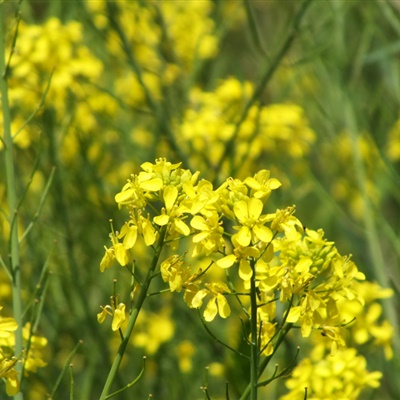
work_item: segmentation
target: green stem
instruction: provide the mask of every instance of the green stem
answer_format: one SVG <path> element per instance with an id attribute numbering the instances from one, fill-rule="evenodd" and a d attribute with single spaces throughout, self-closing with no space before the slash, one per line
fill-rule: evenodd
<path id="1" fill-rule="evenodd" d="M 146 101 L 151 111 L 153 111 L 160 126 L 160 132 L 164 132 L 167 141 L 177 158 L 189 166 L 190 164 L 190 159 L 184 152 L 175 136 L 170 124 L 171 120 L 167 106 L 168 104 L 164 101 L 158 102 L 153 96 L 150 90 L 144 81 L 141 65 L 137 60 L 127 37 L 123 29 L 118 22 L 117 18 L 119 10 L 116 2 L 108 0 L 106 1 L 109 20 L 111 26 L 115 31 L 120 39 L 123 50 L 127 58 L 128 63 L 137 78 L 138 82 L 142 89 L 146 99 Z"/>
<path id="2" fill-rule="evenodd" d="M 298 33 L 300 25 L 306 11 L 313 0 L 304 0 L 299 10 L 293 19 L 292 27 L 287 37 L 279 51 L 269 66 L 256 89 L 246 105 L 244 110 L 236 124 L 234 132 L 230 140 L 226 144 L 223 155 L 222 155 L 214 169 L 215 175 L 214 180 L 218 181 L 218 172 L 220 171 L 225 160 L 232 152 L 236 143 L 236 138 L 238 137 L 240 129 L 246 119 L 251 108 L 260 98 L 266 86 L 273 76 L 287 52 L 288 52 Z"/>
<path id="3" fill-rule="evenodd" d="M 270 58 L 269 57 L 262 44 L 261 36 L 259 31 L 257 25 L 252 7 L 251 2 L 250 0 L 244 0 L 244 6 L 250 30 L 251 37 L 254 43 L 255 47 L 260 54 L 262 56 L 266 58 Z"/>
<path id="4" fill-rule="evenodd" d="M 278 348 L 279 348 L 285 337 L 292 327 L 292 324 L 290 323 L 280 329 L 278 336 L 278 338 L 274 345 L 274 350 L 272 354 L 264 358 L 260 363 L 257 378 L 259 378 L 262 374 L 272 358 L 275 354 Z M 252 388 L 252 383 L 250 382 L 244 391 L 239 400 L 246 400 L 251 392 Z"/>
<path id="5" fill-rule="evenodd" d="M 163 246 L 166 233 L 165 226 L 161 231 L 156 250 L 152 262 L 142 286 L 137 302 L 132 310 L 124 336 L 123 340 L 122 340 L 115 357 L 99 400 L 105 400 L 110 390 L 122 360 L 139 314 L 146 298 L 149 287 L 154 275 Z"/>
<path id="6" fill-rule="evenodd" d="M 11 119 L 8 95 L 8 86 L 6 70 L 5 53 L 5 38 L 4 34 L 5 30 L 4 22 L 5 16 L 5 6 L 4 1 L 0 1 L 0 71 L 1 75 L 0 82 L 1 101 L 2 107 L 4 136 L 3 141 L 4 145 L 6 178 L 7 196 L 7 200 L 9 212 L 10 234 L 10 251 L 9 256 L 11 268 L 12 283 L 13 316 L 18 324 L 18 328 L 15 332 L 15 346 L 14 353 L 16 357 L 20 357 L 23 349 L 22 324 L 21 276 L 20 267 L 20 252 L 18 236 L 18 225 L 17 202 L 15 172 L 15 162 L 13 150 L 13 140 L 11 132 Z M 22 364 L 17 362 L 16 367 L 19 380 L 21 376 Z M 23 399 L 22 392 L 14 397 L 19 399 Z"/>
<path id="7" fill-rule="evenodd" d="M 258 389 L 257 385 L 258 379 L 259 350 L 259 336 L 257 320 L 258 314 L 257 302 L 256 273 L 256 266 L 255 268 L 256 261 L 253 259 L 251 262 L 252 273 L 251 282 L 250 298 L 251 304 L 251 317 L 250 321 L 251 327 L 251 363 L 250 367 L 251 373 L 250 377 L 251 395 L 251 400 L 257 400 L 257 395 Z"/>

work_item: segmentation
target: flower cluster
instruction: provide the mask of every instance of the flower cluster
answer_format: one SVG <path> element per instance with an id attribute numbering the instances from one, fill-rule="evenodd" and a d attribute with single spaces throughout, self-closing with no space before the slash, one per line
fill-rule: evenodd
<path id="1" fill-rule="evenodd" d="M 358 399 L 361 391 L 367 387 L 374 388 L 379 387 L 379 381 L 383 373 L 376 371 L 372 372 L 368 372 L 366 365 L 366 359 L 362 356 L 357 354 L 354 348 L 341 349 L 334 357 L 327 355 L 320 354 L 320 349 L 318 348 L 312 352 L 311 358 L 303 359 L 293 372 L 292 376 L 286 382 L 289 393 L 279 398 L 282 400 L 296 400 L 301 398 L 305 398 L 305 388 L 307 388 L 307 398 L 315 400 L 328 400 L 343 399 L 354 400 Z"/>
<path id="2" fill-rule="evenodd" d="M 244 297 L 241 304 L 246 305 L 254 284 L 257 291 L 256 301 L 259 342 L 264 355 L 271 355 L 275 350 L 273 340 L 283 323 L 299 327 L 303 337 L 308 337 L 315 331 L 323 335 L 332 355 L 339 354 L 345 355 L 346 341 L 345 332 L 357 313 L 353 312 L 349 319 L 349 307 L 363 309 L 368 292 L 360 291 L 365 277 L 357 268 L 351 258 L 340 254 L 334 243 L 325 239 L 323 230 L 306 229 L 295 215 L 295 206 L 268 212 L 268 200 L 272 192 L 280 187 L 280 182 L 265 169 L 243 180 L 229 178 L 216 188 L 207 180 L 199 180 L 199 174 L 181 168 L 180 163 L 173 164 L 164 159 L 159 159 L 153 164 L 145 162 L 140 173 L 131 177 L 115 198 L 120 208 L 126 208 L 129 212 L 129 218 L 119 230 L 110 233 L 111 243 L 100 264 L 101 271 L 111 267 L 116 260 L 123 267 L 134 261 L 136 244 L 140 241 L 154 252 L 165 244 L 171 254 L 161 260 L 159 269 L 162 280 L 168 284 L 170 292 L 184 292 L 184 300 L 189 307 L 200 309 L 206 299 L 202 317 L 209 323 L 219 315 L 222 319 L 231 316 L 230 297 Z M 187 262 L 179 244 L 185 238 L 190 239 L 192 266 Z M 384 339 L 378 324 L 374 336 L 389 352 L 391 335 Z M 226 279 L 216 279 L 212 272 L 215 268 L 226 272 Z M 277 314 L 278 302 L 280 310 L 285 310 L 283 314 Z M 102 318 L 106 311 L 103 307 Z M 376 319 L 380 316 L 375 312 Z"/>
<path id="3" fill-rule="evenodd" d="M 190 96 L 190 105 L 185 111 L 182 122 L 175 129 L 185 141 L 184 145 L 198 158 L 199 165 L 204 164 L 204 157 L 206 157 L 205 166 L 218 164 L 228 141 L 233 138 L 238 120 L 243 112 L 254 91 L 253 85 L 250 81 L 241 82 L 235 78 L 231 77 L 220 82 L 213 92 L 204 91 L 199 88 L 192 89 Z M 309 153 L 311 144 L 315 141 L 315 134 L 308 125 L 303 109 L 298 105 L 287 103 L 262 106 L 255 104 L 251 107 L 235 138 L 235 156 L 234 165 L 241 165 L 243 159 L 257 160 L 261 155 L 270 157 L 271 162 L 278 155 L 294 162 L 293 168 L 299 170 L 299 163 Z M 248 170 L 248 165 L 241 170 Z"/>
<path id="4" fill-rule="evenodd" d="M 47 364 L 44 360 L 44 349 L 47 345 L 47 339 L 33 334 L 30 323 L 26 323 L 23 327 L 22 332 L 24 344 L 24 349 L 22 354 L 14 356 L 15 338 L 14 331 L 18 329 L 18 325 L 14 318 L 0 316 L 0 378 L 4 379 L 6 384 L 6 391 L 9 396 L 15 396 L 20 390 L 20 384 L 17 372 L 15 368 L 18 362 L 23 364 L 24 374 L 26 376 L 30 373 L 36 373 L 37 369 L 45 367 Z M 2 310 L 3 306 L 0 306 L 0 310 Z"/>
<path id="5" fill-rule="evenodd" d="M 44 359 L 44 352 L 47 345 L 48 341 L 45 337 L 36 335 L 34 334 L 31 323 L 26 323 L 22 329 L 23 340 L 25 349 L 21 355 L 21 360 L 24 365 L 24 374 L 27 375 L 30 373 L 36 373 L 38 369 L 44 367 L 48 364 Z M 12 355 L 15 344 L 15 336 L 13 335 L 2 336 L 0 344 L 3 350 L 3 354 Z"/>
<path id="6" fill-rule="evenodd" d="M 112 7 L 105 1 L 86 1 L 86 5 L 93 18 L 95 25 L 106 37 L 107 49 L 116 59 L 122 60 L 126 59 L 127 52 L 131 54 L 142 72 L 133 71 L 129 68 L 125 68 L 122 62 L 118 69 L 118 78 L 116 84 L 116 93 L 130 106 L 139 106 L 145 104 L 148 94 L 157 99 L 161 98 L 162 87 L 175 81 L 177 77 L 190 71 L 196 61 L 209 59 L 217 55 L 218 45 L 214 21 L 210 16 L 213 8 L 212 2 L 208 0 L 188 3 L 184 2 L 120 2 L 117 7 Z M 123 32 L 125 43 L 121 45 L 121 38 L 116 31 L 109 29 L 114 20 Z M 160 25 L 160 16 L 163 20 Z"/>

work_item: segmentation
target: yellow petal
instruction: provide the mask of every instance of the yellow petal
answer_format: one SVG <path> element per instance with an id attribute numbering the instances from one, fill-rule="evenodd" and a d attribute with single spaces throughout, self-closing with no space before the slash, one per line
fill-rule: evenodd
<path id="1" fill-rule="evenodd" d="M 18 376 L 15 370 L 11 370 L 7 373 L 6 382 L 6 392 L 8 396 L 15 396 L 19 391 L 19 385 Z"/>
<path id="2" fill-rule="evenodd" d="M 217 265 L 221 268 L 228 268 L 230 267 L 236 262 L 237 258 L 234 254 L 230 254 L 230 255 L 224 257 L 216 262 Z"/>
<path id="3" fill-rule="evenodd" d="M 300 274 L 304 274 L 308 272 L 309 272 L 310 267 L 312 264 L 313 263 L 311 259 L 307 257 L 303 257 L 296 265 L 294 270 Z"/>
<path id="4" fill-rule="evenodd" d="M 256 198 L 250 198 L 248 205 L 248 213 L 250 218 L 254 220 L 259 218 L 258 217 L 261 215 L 263 207 L 263 204 L 261 200 Z"/>
<path id="5" fill-rule="evenodd" d="M 234 213 L 238 220 L 242 222 L 242 221 L 245 222 L 248 218 L 248 207 L 247 203 L 243 200 L 239 201 L 234 204 Z"/>
<path id="6" fill-rule="evenodd" d="M 277 189 L 282 185 L 280 181 L 278 179 L 272 178 L 269 181 L 269 188 L 273 190 Z"/>
<path id="7" fill-rule="evenodd" d="M 306 314 L 303 318 L 301 325 L 301 332 L 303 337 L 309 337 L 310 334 L 312 329 L 312 322 L 311 318 L 307 315 Z"/>
<path id="8" fill-rule="evenodd" d="M 100 263 L 100 271 L 103 272 L 106 268 L 110 268 L 112 265 L 115 259 L 114 253 L 114 249 L 107 249 L 106 247 L 106 252 L 102 259 Z"/>
<path id="9" fill-rule="evenodd" d="M 198 216 L 194 216 L 190 223 L 190 224 L 194 229 L 201 230 L 208 230 L 208 226 L 204 218 L 200 216 L 196 215 Z"/>
<path id="10" fill-rule="evenodd" d="M 140 182 L 140 188 L 147 191 L 157 191 L 161 189 L 163 185 L 163 183 L 162 179 L 158 178 L 153 178 L 155 179 L 146 180 L 142 182 Z"/>
<path id="11" fill-rule="evenodd" d="M 169 213 L 172 208 L 174 205 L 178 195 L 178 189 L 174 186 L 168 186 L 164 188 L 164 201 L 167 212 Z"/>
<path id="12" fill-rule="evenodd" d="M 119 329 L 125 320 L 126 319 L 125 314 L 125 306 L 122 302 L 121 304 L 119 304 L 117 309 L 115 309 L 114 314 L 112 325 L 112 330 L 115 331 Z"/>
<path id="13" fill-rule="evenodd" d="M 274 248 L 273 243 L 269 243 L 268 241 L 269 244 L 263 254 L 262 257 L 263 260 L 268 263 L 269 262 L 273 259 L 274 255 Z"/>
<path id="14" fill-rule="evenodd" d="M 170 217 L 168 215 L 164 214 L 157 216 L 153 218 L 153 220 L 156 224 L 160 226 L 164 226 L 167 225 L 170 219 Z"/>
<path id="15" fill-rule="evenodd" d="M 180 233 L 186 236 L 188 236 L 190 233 L 190 229 L 183 221 L 179 219 L 175 219 L 174 223 L 175 225 L 176 230 Z"/>
<path id="16" fill-rule="evenodd" d="M 194 236 L 192 240 L 193 240 L 193 243 L 198 243 L 205 239 L 209 236 L 209 232 L 200 232 L 200 233 Z"/>
<path id="17" fill-rule="evenodd" d="M 226 318 L 231 314 L 231 310 L 228 303 L 226 299 L 222 294 L 218 294 L 217 297 L 218 310 L 219 314 L 222 318 Z"/>
<path id="18" fill-rule="evenodd" d="M 251 189 L 256 190 L 260 189 L 261 187 L 260 183 L 255 179 L 252 177 L 247 177 L 244 182 L 245 184 L 251 188 Z"/>
<path id="19" fill-rule="evenodd" d="M 194 296 L 191 302 L 191 307 L 196 308 L 197 308 L 201 307 L 204 298 L 207 294 L 208 293 L 204 290 L 199 290 Z"/>
<path id="20" fill-rule="evenodd" d="M 240 278 L 244 280 L 248 280 L 252 277 L 253 273 L 249 261 L 243 259 L 240 261 L 239 270 L 239 274 Z"/>
<path id="21" fill-rule="evenodd" d="M 251 240 L 251 232 L 248 226 L 242 226 L 238 233 L 235 235 L 233 236 L 236 236 L 236 239 L 240 246 L 246 247 L 250 244 Z"/>
<path id="22" fill-rule="evenodd" d="M 273 234 L 271 230 L 267 227 L 262 225 L 256 225 L 253 227 L 253 231 L 255 235 L 256 235 L 258 239 L 265 243 L 269 243 L 272 239 L 273 238 Z"/>
<path id="23" fill-rule="evenodd" d="M 129 227 L 128 231 L 123 240 L 123 244 L 127 250 L 131 248 L 135 245 L 137 238 L 137 233 L 138 229 L 137 226 L 133 226 Z"/>
<path id="24" fill-rule="evenodd" d="M 114 246 L 115 257 L 120 265 L 123 266 L 127 265 L 129 261 L 129 257 L 125 248 L 122 243 L 116 243 Z"/>
<path id="25" fill-rule="evenodd" d="M 153 245 L 156 239 L 156 237 L 154 229 L 150 222 L 148 220 L 144 220 L 142 223 L 143 235 L 145 243 L 146 246 L 150 246 Z"/>
<path id="26" fill-rule="evenodd" d="M 136 190 L 132 188 L 131 189 L 125 190 L 115 195 L 115 201 L 122 204 L 130 201 Z"/>
<path id="27" fill-rule="evenodd" d="M 298 307 L 292 307 L 290 310 L 287 318 L 286 321 L 290 323 L 294 323 L 297 322 L 300 316 L 301 312 L 301 306 L 296 306 Z"/>
<path id="28" fill-rule="evenodd" d="M 14 318 L 1 318 L 0 321 L 0 331 L 15 331 L 18 327 L 18 325 Z"/>
<path id="29" fill-rule="evenodd" d="M 103 323 L 106 317 L 107 313 L 106 309 L 102 307 L 102 311 L 101 312 L 97 314 L 97 319 L 99 324 Z"/>
<path id="30" fill-rule="evenodd" d="M 263 280 L 262 280 L 261 284 L 260 284 L 263 290 L 268 291 L 272 290 L 278 285 L 279 281 L 278 277 L 274 275 L 275 276 L 271 276 Z"/>
<path id="31" fill-rule="evenodd" d="M 184 182 L 182 185 L 182 188 L 185 193 L 186 193 L 189 198 L 194 198 L 196 195 L 196 193 L 194 189 L 192 184 L 188 182 Z"/>
<path id="32" fill-rule="evenodd" d="M 206 307 L 203 314 L 205 321 L 209 322 L 213 320 L 217 314 L 218 310 L 218 309 L 215 296 L 212 298 L 211 298 Z"/>

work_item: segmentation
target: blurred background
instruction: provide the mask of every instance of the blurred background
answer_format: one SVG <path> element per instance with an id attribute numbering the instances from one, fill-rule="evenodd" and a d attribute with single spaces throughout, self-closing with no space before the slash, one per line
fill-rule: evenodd
<path id="1" fill-rule="evenodd" d="M 48 339 L 43 349 L 38 341 L 38 358 L 48 365 L 31 371 L 24 381 L 26 399 L 46 399 L 78 341 L 84 340 L 72 362 L 77 399 L 98 398 L 120 339 L 107 324 L 99 325 L 95 316 L 114 292 L 113 278 L 121 299 L 130 299 L 124 268 L 113 268 L 100 274 L 99 263 L 109 242 L 110 218 L 119 227 L 127 216 L 118 211 L 114 198 L 131 174 L 139 172 L 141 163 L 164 156 L 217 185 L 230 176 L 242 179 L 266 168 L 284 184 L 271 198 L 269 211 L 295 204 L 297 216 L 307 228 L 324 230 L 327 238 L 335 242 L 341 254 L 349 254 L 369 280 L 393 291 L 393 296 L 382 301 L 376 318 L 389 321 L 394 328 L 394 357 L 388 359 L 381 348 L 368 341 L 359 346 L 371 370 L 382 370 L 381 386 L 362 399 L 396 399 L 399 392 L 399 351 L 400 229 L 400 7 L 397 1 L 310 1 L 302 14 L 303 1 L 72 1 L 30 2 L 7 3 L 6 28 L 7 50 L 14 49 L 10 63 L 9 88 L 17 170 L 21 233 L 29 227 L 29 233 L 21 239 L 23 295 L 26 321 L 34 325 L 36 336 Z M 116 383 L 121 387 L 134 379 L 142 367 L 142 356 L 148 356 L 143 381 L 117 398 L 158 399 L 204 399 L 200 386 L 208 385 L 214 399 L 224 398 L 225 382 L 229 380 L 232 399 L 248 384 L 248 365 L 230 353 L 206 334 L 194 310 L 189 310 L 179 296 L 153 296 L 147 303 Z M 232 346 L 240 346 L 242 336 L 240 321 L 214 321 L 211 328 Z M 5 316 L 12 314 L 10 284 L 3 268 L 0 272 L 0 302 Z M 9 230 L 6 218 L 0 218 L 0 250 L 5 260 Z M 70 396 L 70 378 L 67 372 L 53 398 L 66 399 Z M 0 208 L 7 214 L 5 178 L 0 172 Z M 264 394 L 276 399 L 285 392 L 284 385 L 275 383 Z M 149 258 L 144 249 L 137 257 L 144 267 Z M 376 289 L 375 298 L 387 297 Z"/>

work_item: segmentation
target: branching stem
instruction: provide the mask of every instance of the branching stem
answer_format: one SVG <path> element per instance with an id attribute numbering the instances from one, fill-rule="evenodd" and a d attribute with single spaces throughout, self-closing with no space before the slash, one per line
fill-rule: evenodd
<path id="1" fill-rule="evenodd" d="M 136 303 L 134 306 L 129 318 L 128 325 L 124 334 L 123 339 L 120 344 L 109 373 L 99 400 L 105 400 L 107 397 L 116 376 L 123 357 L 125 353 L 127 345 L 129 341 L 139 314 L 144 302 L 147 297 L 147 294 L 156 269 L 163 246 L 166 233 L 165 226 L 161 231 L 152 262 L 142 286 Z"/>

